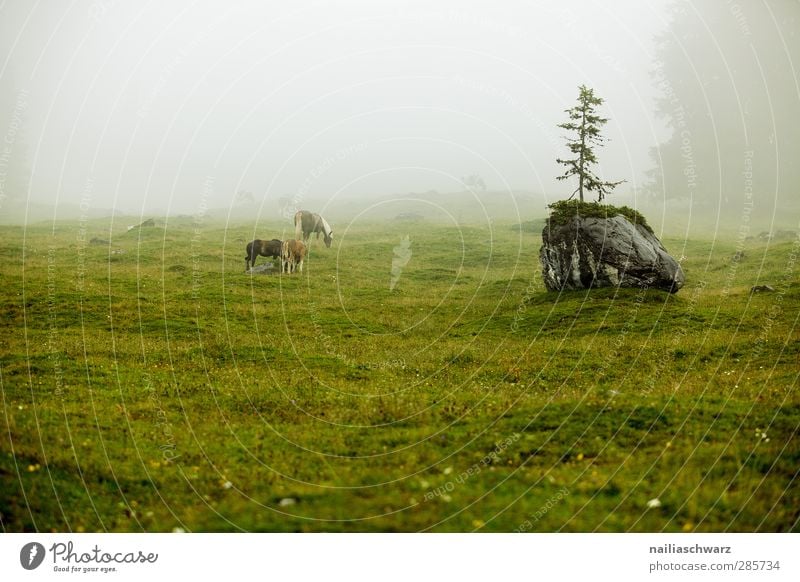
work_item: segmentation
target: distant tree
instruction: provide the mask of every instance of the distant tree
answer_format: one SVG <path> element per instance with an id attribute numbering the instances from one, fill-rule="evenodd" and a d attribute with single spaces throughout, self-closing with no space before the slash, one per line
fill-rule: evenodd
<path id="1" fill-rule="evenodd" d="M 800 46 L 800 7 L 797 2 L 766 0 L 758 3 L 702 2 L 687 0 L 672 0 L 666 7 L 669 19 L 665 29 L 655 39 L 655 59 L 652 76 L 657 91 L 655 111 L 665 122 L 672 135 L 650 151 L 654 165 L 645 189 L 654 199 L 687 199 L 695 203 L 741 213 L 747 188 L 766 213 L 773 207 L 795 206 L 800 185 L 800 140 L 798 136 L 798 116 L 800 101 L 796 70 Z"/>
<path id="2" fill-rule="evenodd" d="M 595 96 L 593 90 L 582 84 L 579 88 L 578 104 L 574 107 L 565 111 L 569 117 L 569 121 L 557 126 L 561 128 L 574 133 L 574 137 L 566 137 L 569 151 L 577 157 L 570 159 L 557 159 L 558 163 L 567 167 L 566 173 L 556 178 L 563 181 L 574 176 L 578 176 L 578 186 L 572 194 L 570 200 L 577 192 L 580 201 L 584 202 L 584 191 L 590 192 L 595 191 L 598 195 L 598 201 L 602 201 L 609 192 L 625 181 L 609 182 L 604 182 L 592 172 L 592 167 L 597 161 L 594 151 L 594 146 L 601 146 L 605 140 L 600 133 L 600 129 L 608 120 L 597 115 L 595 108 L 603 103 L 603 99 Z"/>
<path id="3" fill-rule="evenodd" d="M 487 189 L 485 182 L 479 174 L 473 174 L 466 177 L 462 177 L 462 181 L 465 186 L 471 191 L 485 192 Z"/>
<path id="4" fill-rule="evenodd" d="M 8 216 L 9 213 L 17 213 L 24 210 L 24 202 L 27 198 L 30 185 L 30 171 L 28 163 L 28 150 L 26 136 L 27 125 L 28 91 L 17 87 L 11 75 L 5 75 L 0 80 L 0 215 Z"/>
<path id="5" fill-rule="evenodd" d="M 251 192 L 243 190 L 239 190 L 236 194 L 234 200 L 234 204 L 237 206 L 242 206 L 254 204 L 255 200 L 254 196 Z"/>

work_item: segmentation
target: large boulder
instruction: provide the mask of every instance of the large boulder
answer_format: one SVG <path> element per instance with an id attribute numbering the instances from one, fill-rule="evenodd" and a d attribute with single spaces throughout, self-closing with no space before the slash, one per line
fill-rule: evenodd
<path id="1" fill-rule="evenodd" d="M 685 280 L 683 272 L 678 262 L 668 254 L 656 236 L 645 225 L 633 223 L 624 216 L 594 217 L 576 215 L 558 224 L 549 221 L 542 232 L 543 244 L 540 253 L 544 282 L 549 291 L 558 291 L 564 289 L 583 289 L 591 287 L 653 287 L 676 293 L 683 285 Z"/>

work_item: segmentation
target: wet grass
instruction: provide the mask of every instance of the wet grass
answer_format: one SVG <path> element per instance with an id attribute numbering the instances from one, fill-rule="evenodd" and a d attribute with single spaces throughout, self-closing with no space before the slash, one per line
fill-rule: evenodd
<path id="1" fill-rule="evenodd" d="M 303 275 L 245 275 L 244 249 L 253 225 L 195 224 L 187 219 L 167 221 L 166 226 L 119 233 L 101 220 L 88 223 L 81 238 L 78 223 L 1 228 L 2 408 L 0 451 L 0 517 L 4 531 L 298 531 L 663 531 L 797 531 L 800 404 L 798 396 L 800 287 L 797 242 L 747 241 L 744 259 L 734 261 L 735 241 L 664 239 L 665 247 L 682 260 L 688 283 L 678 294 L 611 289 L 555 294 L 544 291 L 537 262 L 541 236 L 504 224 L 458 229 L 424 223 L 355 224 L 339 233 L 332 249 L 313 243 Z M 412 256 L 391 290 L 393 248 L 408 234 Z M 283 224 L 259 225 L 259 237 L 282 237 Z M 754 284 L 771 284 L 774 293 L 749 294 Z M 83 244 L 94 237 L 112 241 L 104 245 Z"/>

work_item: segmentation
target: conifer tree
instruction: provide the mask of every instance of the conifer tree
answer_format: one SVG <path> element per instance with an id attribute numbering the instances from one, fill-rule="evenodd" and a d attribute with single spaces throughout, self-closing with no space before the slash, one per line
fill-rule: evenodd
<path id="1" fill-rule="evenodd" d="M 563 180 L 573 177 L 578 176 L 578 186 L 572 194 L 570 200 L 577 192 L 580 201 L 584 202 L 584 192 L 598 192 L 598 203 L 614 188 L 625 181 L 609 182 L 604 182 L 592 172 L 592 167 L 597 161 L 593 147 L 602 145 L 605 140 L 600 133 L 600 129 L 608 120 L 599 116 L 595 108 L 603 103 L 603 99 L 595 96 L 591 88 L 581 85 L 579 89 L 578 105 L 565 111 L 569 117 L 569 121 L 557 126 L 563 129 L 575 133 L 574 137 L 566 137 L 569 149 L 576 157 L 572 159 L 557 159 L 558 163 L 567 166 L 567 171 L 556 179 Z"/>

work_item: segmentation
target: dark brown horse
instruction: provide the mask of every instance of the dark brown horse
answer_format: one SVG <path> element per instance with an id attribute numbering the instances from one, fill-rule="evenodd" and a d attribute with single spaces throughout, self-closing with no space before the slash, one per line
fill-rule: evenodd
<path id="1" fill-rule="evenodd" d="M 277 239 L 267 240 L 256 239 L 246 245 L 246 272 L 255 266 L 255 261 L 258 256 L 281 258 L 282 246 L 282 241 Z"/>

